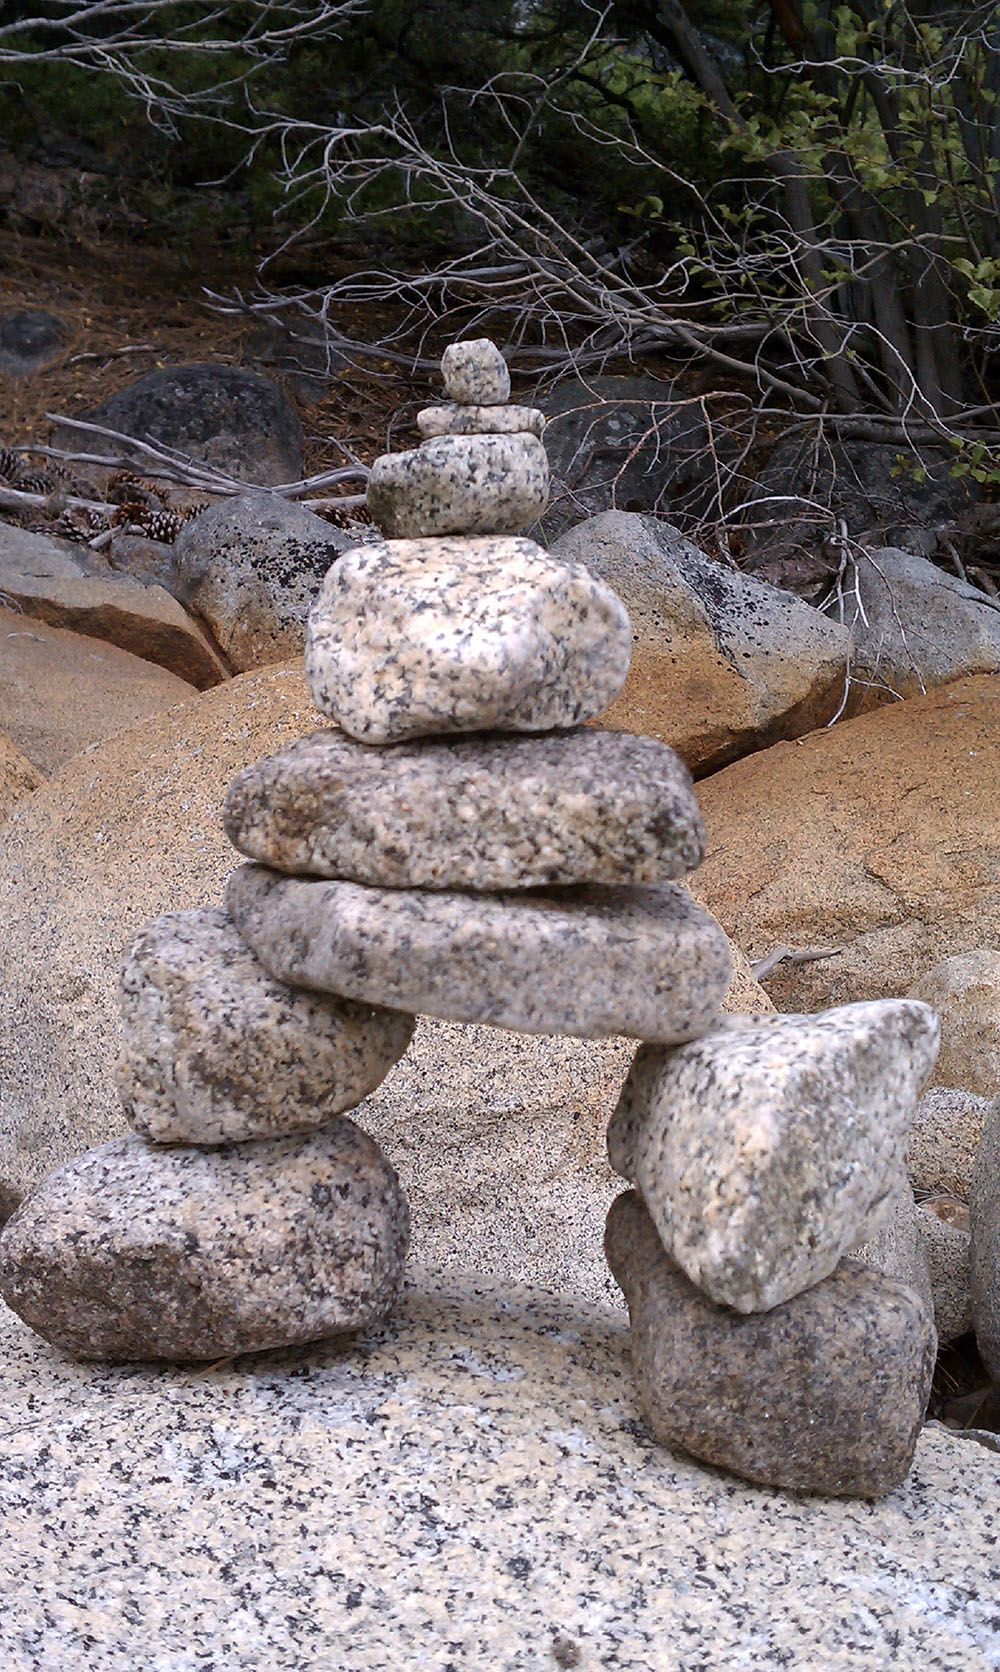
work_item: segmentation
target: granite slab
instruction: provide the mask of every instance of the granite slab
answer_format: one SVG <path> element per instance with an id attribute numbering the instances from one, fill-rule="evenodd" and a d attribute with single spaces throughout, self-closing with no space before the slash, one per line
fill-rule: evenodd
<path id="1" fill-rule="evenodd" d="M 546 416 L 540 408 L 517 405 L 465 405 L 452 402 L 426 407 L 418 412 L 416 422 L 420 434 L 426 438 L 444 434 L 527 433 L 542 437 Z"/>
<path id="2" fill-rule="evenodd" d="M 545 510 L 549 492 L 548 457 L 538 436 L 528 433 L 475 433 L 439 436 L 424 441 L 418 448 L 376 458 L 366 488 L 366 506 L 373 521 L 391 538 L 409 538 L 454 534 L 484 535 L 513 534 L 536 521 Z"/>

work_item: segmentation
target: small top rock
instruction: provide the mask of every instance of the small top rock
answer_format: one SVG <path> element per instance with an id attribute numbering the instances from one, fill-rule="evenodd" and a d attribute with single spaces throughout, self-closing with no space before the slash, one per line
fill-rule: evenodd
<path id="1" fill-rule="evenodd" d="M 510 375 L 500 350 L 487 338 L 453 342 L 444 351 L 441 362 L 446 394 L 449 400 L 465 405 L 493 406 L 507 402 L 510 394 Z"/>

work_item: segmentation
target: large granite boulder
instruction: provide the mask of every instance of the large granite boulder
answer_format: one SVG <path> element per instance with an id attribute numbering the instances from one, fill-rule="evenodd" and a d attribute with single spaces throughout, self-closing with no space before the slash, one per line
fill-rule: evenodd
<path id="1" fill-rule="evenodd" d="M 981 674 L 737 761 L 698 787 L 708 835 L 708 854 L 697 876 L 698 895 L 754 961 L 785 948 L 794 955 L 777 963 L 765 983 L 780 1010 L 815 1010 L 854 1000 L 904 995 L 942 957 L 1000 943 L 1000 791 L 996 747 L 1000 716 L 1000 679 Z M 833 949 L 834 956 L 797 961 L 796 953 Z"/>
<path id="2" fill-rule="evenodd" d="M 831 718 L 843 694 L 850 640 L 848 631 L 796 597 L 709 559 L 677 530 L 646 517 L 611 511 L 572 528 L 555 542 L 552 555 L 585 565 L 623 600 L 632 622 L 632 654 L 625 688 L 602 717 L 602 724 L 658 738 L 675 748 L 697 777 L 780 738 L 796 737 Z"/>

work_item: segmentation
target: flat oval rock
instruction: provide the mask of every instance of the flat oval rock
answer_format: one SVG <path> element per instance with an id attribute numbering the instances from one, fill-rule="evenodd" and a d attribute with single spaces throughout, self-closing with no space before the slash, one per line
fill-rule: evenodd
<path id="1" fill-rule="evenodd" d="M 142 1136 L 159 1143 L 215 1144 L 312 1131 L 356 1105 L 378 1086 L 409 1045 L 415 1018 L 399 1012 L 293 989 L 275 980 L 256 959 L 222 910 L 200 909 L 162 915 L 148 923 L 125 953 L 118 987 L 123 1040 L 116 1078 L 127 1120 Z"/>
<path id="2" fill-rule="evenodd" d="M 526 433 L 504 434 L 482 433 L 436 436 L 412 450 L 378 457 L 372 467 L 366 491 L 366 506 L 372 518 L 388 537 L 407 538 L 463 533 L 472 535 L 511 534 L 538 520 L 546 508 L 549 490 L 548 457 L 538 436 Z"/>
<path id="3" fill-rule="evenodd" d="M 488 338 L 462 340 L 449 344 L 443 352 L 441 366 L 446 394 L 451 401 L 469 405 L 492 405 L 506 403 L 510 393 L 510 373 L 500 349 Z"/>
<path id="4" fill-rule="evenodd" d="M 230 840 L 244 856 L 290 874 L 338 878 L 380 887 L 497 890 L 575 883 L 638 884 L 676 879 L 701 863 L 705 837 L 688 769 L 668 746 L 651 739 L 589 729 L 529 737 L 491 734 L 447 742 L 421 740 L 372 749 L 334 730 L 315 732 L 241 771 L 228 791 L 222 820 Z"/>
<path id="5" fill-rule="evenodd" d="M 453 402 L 424 408 L 418 412 L 416 422 L 420 434 L 426 438 L 450 434 L 494 434 L 527 433 L 541 437 L 545 424 L 545 413 L 539 408 L 515 405 L 463 405 Z"/>
<path id="6" fill-rule="evenodd" d="M 908 1472 L 927 1406 L 935 1361 L 936 1339 L 930 1313 L 918 1294 L 907 1285 L 848 1259 L 820 1284 L 764 1314 L 737 1316 L 704 1296 L 667 1255 L 639 1195 L 630 1191 L 613 1202 L 607 1221 L 604 1252 L 629 1305 L 633 1357 L 643 1413 L 655 1438 L 755 1482 L 795 1491 L 875 1498 L 900 1485 Z"/>
<path id="7" fill-rule="evenodd" d="M 0 1235 L 0 1290 L 7 1305 L 44 1338 L 78 1359 L 145 1360 L 210 1360 L 310 1341 L 368 1326 L 388 1314 L 399 1288 L 409 1232 L 408 1206 L 394 1171 L 372 1139 L 343 1117 L 310 1137 L 266 1140 L 216 1149 L 151 1146 L 134 1134 L 106 1143 L 56 1170 L 26 1199 Z"/>
<path id="8" fill-rule="evenodd" d="M 471 894 L 366 888 L 350 882 L 297 880 L 254 865 L 233 872 L 227 884 L 227 906 L 236 926 L 263 963 L 282 981 L 452 1020 L 483 1023 L 531 1034 L 555 1034 L 594 1038 L 617 1035 L 674 1042 L 695 1037 L 711 1025 L 729 983 L 732 965 L 727 939 L 715 920 L 676 883 L 644 888 L 588 888 L 508 894 Z"/>
<path id="9" fill-rule="evenodd" d="M 914 1000 L 893 999 L 852 1004 L 816 1014 L 724 1018 L 709 1034 L 677 1050 L 640 1049 L 608 1129 L 611 1166 L 639 1188 L 665 1247 L 691 1280 L 717 1303 L 744 1312 L 766 1311 L 830 1275 L 845 1252 L 870 1238 L 884 1222 L 903 1178 L 906 1137 L 921 1089 L 933 1065 L 940 1031 L 932 1009 Z"/>
<path id="10" fill-rule="evenodd" d="M 350 549 L 330 568 L 309 618 L 305 657 L 310 694 L 318 709 L 363 743 L 382 744 L 414 736 L 488 730 L 539 731 L 573 726 L 602 712 L 622 689 L 627 673 L 632 634 L 627 612 L 615 594 L 583 566 L 553 560 L 531 540 L 510 537 L 382 542 Z"/>

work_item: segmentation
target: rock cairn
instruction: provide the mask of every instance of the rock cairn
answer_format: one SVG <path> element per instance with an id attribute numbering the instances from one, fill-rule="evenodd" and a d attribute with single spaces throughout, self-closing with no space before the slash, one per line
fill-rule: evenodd
<path id="1" fill-rule="evenodd" d="M 641 1402 L 654 1435 L 757 1481 L 801 1489 L 877 1496 L 904 1477 L 926 1404 L 935 1343 L 927 1305 L 909 1287 L 844 1256 L 877 1229 L 900 1188 L 907 1124 L 938 1044 L 935 1013 L 915 1000 L 856 1005 L 815 1017 L 719 1018 L 732 967 L 725 935 L 679 881 L 702 860 L 704 833 L 687 768 L 665 744 L 583 726 L 612 702 L 626 679 L 632 629 L 620 600 L 582 565 L 557 561 L 517 531 L 541 515 L 549 487 L 539 411 L 509 404 L 509 375 L 500 352 L 486 340 L 451 345 L 442 359 L 447 403 L 420 412 L 421 446 L 375 462 L 367 498 L 386 538 L 342 554 L 327 575 L 310 618 L 305 664 L 315 706 L 333 723 L 240 772 L 226 797 L 224 828 L 247 863 L 230 876 L 224 909 L 171 913 L 146 926 L 126 955 L 121 980 L 121 1099 L 133 1132 L 58 1170 L 24 1203 L 0 1237 L 0 1285 L 6 1301 L 43 1335 L 80 1357 L 213 1358 L 359 1328 L 386 1314 L 400 1285 L 408 1208 L 389 1162 L 347 1117 L 407 1050 L 415 1012 L 537 1033 L 630 1036 L 642 1042 L 608 1134 L 611 1163 L 634 1187 L 611 1207 L 604 1246 L 629 1305 Z"/>

